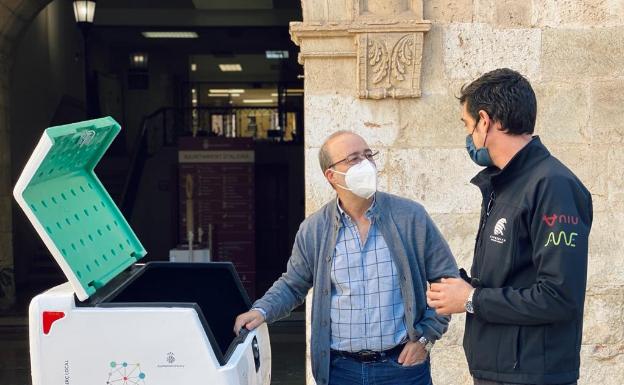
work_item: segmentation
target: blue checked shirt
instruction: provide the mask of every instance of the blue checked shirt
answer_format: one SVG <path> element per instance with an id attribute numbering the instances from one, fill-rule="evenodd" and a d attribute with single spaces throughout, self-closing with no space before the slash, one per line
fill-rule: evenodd
<path id="1" fill-rule="evenodd" d="M 331 281 L 332 285 L 330 318 L 331 324 L 331 349 L 343 351 L 356 352 L 363 350 L 384 351 L 392 348 L 407 340 L 404 306 L 395 265 L 383 236 L 379 232 L 370 214 L 375 202 L 367 211 L 365 215 L 371 222 L 370 229 L 363 245 L 357 226 L 340 206 L 337 202 L 342 217 L 331 267 Z"/>

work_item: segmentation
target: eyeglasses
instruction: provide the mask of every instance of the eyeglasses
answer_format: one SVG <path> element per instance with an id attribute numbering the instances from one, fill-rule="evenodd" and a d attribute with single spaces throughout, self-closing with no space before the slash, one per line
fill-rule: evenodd
<path id="1" fill-rule="evenodd" d="M 374 161 L 379 153 L 379 151 L 366 150 L 362 153 L 353 153 L 344 158 L 328 166 L 328 168 L 332 168 L 338 164 L 345 162 L 351 166 L 358 164 L 361 160 L 366 159 L 370 161 Z"/>

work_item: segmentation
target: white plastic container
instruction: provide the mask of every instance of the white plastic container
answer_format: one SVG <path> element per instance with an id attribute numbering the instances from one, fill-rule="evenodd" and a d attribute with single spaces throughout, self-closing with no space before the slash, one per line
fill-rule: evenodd
<path id="1" fill-rule="evenodd" d="M 136 236 L 92 170 L 121 128 L 111 117 L 46 129 L 15 187 L 14 196 L 68 278 L 68 282 L 36 296 L 30 304 L 29 317 L 30 349 L 33 385 L 146 384 L 250 384 L 270 384 L 271 353 L 267 326 L 263 325 L 254 331 L 235 337 L 232 329 L 236 315 L 249 309 L 251 303 L 231 263 L 175 263 L 165 262 L 137 263 L 146 253 Z"/>

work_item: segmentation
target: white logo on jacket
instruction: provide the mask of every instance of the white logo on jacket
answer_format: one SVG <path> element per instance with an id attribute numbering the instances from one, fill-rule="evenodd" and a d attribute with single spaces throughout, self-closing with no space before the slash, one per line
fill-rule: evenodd
<path id="1" fill-rule="evenodd" d="M 506 238 L 504 238 L 504 233 L 506 229 L 507 222 L 506 218 L 500 218 L 495 225 L 494 230 L 494 234 L 490 236 L 490 240 L 497 243 L 502 244 L 506 242 Z"/>
<path id="2" fill-rule="evenodd" d="M 499 236 L 503 236 L 505 231 L 507 222 L 506 218 L 501 218 L 496 224 L 494 230 L 494 235 Z"/>

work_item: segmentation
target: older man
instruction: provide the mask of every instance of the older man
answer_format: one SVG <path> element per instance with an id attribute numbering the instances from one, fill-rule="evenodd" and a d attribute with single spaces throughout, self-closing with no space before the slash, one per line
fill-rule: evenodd
<path id="1" fill-rule="evenodd" d="M 302 303 L 309 289 L 313 286 L 311 354 L 313 376 L 319 385 L 366 384 L 431 384 L 429 352 L 433 344 L 447 329 L 449 317 L 438 315 L 426 306 L 427 283 L 458 275 L 456 264 L 447 244 L 422 206 L 413 201 L 377 191 L 376 151 L 371 150 L 363 138 L 352 132 L 340 131 L 330 135 L 320 149 L 319 160 L 324 177 L 336 191 L 337 197 L 306 219 L 300 226 L 286 272 L 249 311 L 236 317 L 235 333 L 243 327 L 251 330 L 264 322 L 273 322 L 288 315 L 292 309 Z"/>

